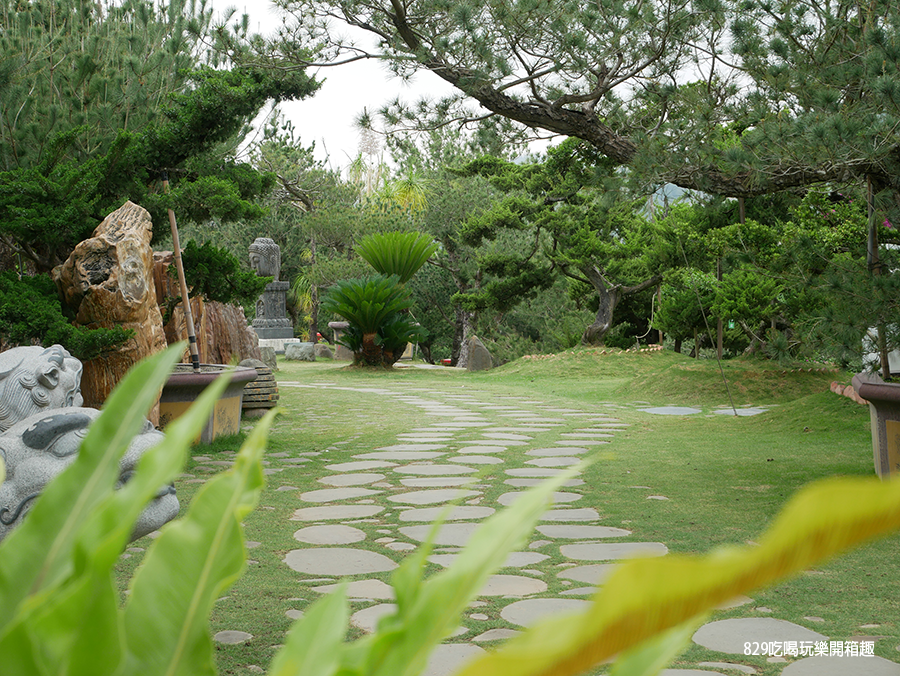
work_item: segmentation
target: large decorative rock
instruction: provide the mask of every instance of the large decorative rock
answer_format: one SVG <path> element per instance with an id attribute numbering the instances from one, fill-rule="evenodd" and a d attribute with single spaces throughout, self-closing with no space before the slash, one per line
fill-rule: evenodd
<path id="1" fill-rule="evenodd" d="M 218 364 L 228 364 L 245 359 L 257 359 L 261 358 L 257 335 L 248 325 L 243 309 L 236 305 L 205 301 L 199 297 L 191 297 L 191 310 L 196 334 L 199 359 L 201 363 Z M 163 311 L 171 299 L 179 298 L 181 294 L 175 276 L 169 272 L 174 260 L 173 251 L 154 252 L 154 274 L 155 286 L 160 305 Z M 178 302 L 171 311 L 164 328 L 168 345 L 188 338 L 182 303 Z M 186 348 L 183 362 L 190 362 L 190 351 Z"/>
<path id="2" fill-rule="evenodd" d="M 297 342 L 295 343 L 289 343 L 285 345 L 285 359 L 296 361 L 315 361 L 315 353 L 314 344 L 310 342 Z"/>
<path id="3" fill-rule="evenodd" d="M 281 258 L 279 246 L 271 238 L 256 238 L 249 248 L 250 266 L 256 271 L 258 276 L 273 277 L 273 281 L 266 285 L 264 292 L 259 298 L 256 305 L 256 315 L 252 324 L 260 339 L 274 341 L 293 338 L 293 325 L 286 313 L 286 297 L 290 284 L 279 280 Z"/>
<path id="4" fill-rule="evenodd" d="M 154 286 L 152 252 L 150 245 L 152 226 L 148 211 L 131 202 L 127 203 L 109 215 L 95 230 L 91 238 L 80 243 L 63 265 L 55 267 L 51 273 L 65 304 L 73 313 L 77 324 L 91 328 L 111 328 L 117 326 L 135 331 L 134 337 L 112 353 L 85 363 L 82 381 L 82 389 L 85 403 L 90 406 L 100 406 L 128 369 L 143 358 L 165 349 L 166 341 Z M 150 418 L 155 421 L 155 411 Z"/>
<path id="5" fill-rule="evenodd" d="M 39 346 L 14 348 L 0 354 L 0 432 L 4 432 L 18 422 L 44 410 L 83 405 L 83 400 L 80 389 L 83 368 L 81 362 L 73 357 L 59 344 L 45 349 Z"/>
<path id="6" fill-rule="evenodd" d="M 479 339 L 475 335 L 469 337 L 467 370 L 474 371 L 487 370 L 493 368 L 493 364 L 491 354 Z"/>
<path id="7" fill-rule="evenodd" d="M 48 482 L 74 461 L 88 427 L 101 413 L 97 409 L 74 407 L 48 409 L 16 423 L 0 436 L 0 453 L 5 458 L 6 478 L 0 486 L 0 539 L 21 522 Z M 174 487 L 165 485 L 139 517 L 131 536 L 133 540 L 152 532 L 177 515 L 179 506 Z M 120 463 L 120 487 L 125 484 L 144 453 L 162 440 L 163 434 L 154 430 L 150 422 L 146 421 L 144 429 L 132 442 Z"/>
<path id="8" fill-rule="evenodd" d="M 328 345 L 323 343 L 317 343 L 314 347 L 314 353 L 317 358 L 330 359 L 328 360 L 334 359 L 334 354 Z"/>

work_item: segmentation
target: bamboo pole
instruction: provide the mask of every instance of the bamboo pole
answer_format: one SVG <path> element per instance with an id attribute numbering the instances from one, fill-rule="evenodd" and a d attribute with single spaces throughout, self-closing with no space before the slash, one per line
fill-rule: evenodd
<path id="1" fill-rule="evenodd" d="M 181 292 L 182 302 L 189 343 L 190 355 L 194 373 L 200 373 L 200 366 L 196 334 L 192 314 L 189 295 L 185 277 L 177 226 L 174 211 L 168 207 L 168 216 L 172 235 L 174 259 Z M 167 193 L 169 189 L 169 185 L 166 171 L 162 173 L 163 190 Z"/>

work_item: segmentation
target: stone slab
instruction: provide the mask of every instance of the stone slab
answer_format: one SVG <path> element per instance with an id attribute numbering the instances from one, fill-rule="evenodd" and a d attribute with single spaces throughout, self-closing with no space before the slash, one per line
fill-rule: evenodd
<path id="1" fill-rule="evenodd" d="M 583 497 L 580 493 L 565 492 L 553 492 L 552 499 L 554 504 L 570 503 L 580 499 Z M 497 498 L 497 502 L 504 506 L 508 506 L 512 504 L 523 495 L 522 491 L 503 493 Z"/>
<path id="2" fill-rule="evenodd" d="M 711 622 L 701 626 L 693 636 L 694 643 L 716 651 L 740 655 L 744 654 L 744 644 L 748 642 L 782 642 L 790 640 L 797 641 L 827 641 L 828 637 L 788 621 L 771 618 L 735 618 Z"/>
<path id="3" fill-rule="evenodd" d="M 409 487 L 429 488 L 452 487 L 457 487 L 472 483 L 477 482 L 477 477 L 469 477 L 425 477 L 405 478 L 400 480 L 400 484 Z"/>
<path id="4" fill-rule="evenodd" d="M 394 561 L 379 553 L 366 550 L 341 547 L 328 547 L 326 548 L 309 548 L 289 551 L 283 560 L 291 569 L 301 573 L 313 575 L 328 575 L 339 576 L 366 574 L 394 570 L 398 566 Z"/>
<path id="5" fill-rule="evenodd" d="M 654 407 L 637 409 L 640 411 L 657 415 L 670 415 L 674 416 L 683 415 L 691 415 L 703 412 L 699 409 L 690 407 L 664 406 L 662 407 Z"/>
<path id="6" fill-rule="evenodd" d="M 421 505 L 445 502 L 462 498 L 478 496 L 480 492 L 456 488 L 451 489 L 440 489 L 416 491 L 398 494 L 388 497 L 388 501 L 407 504 Z"/>
<path id="7" fill-rule="evenodd" d="M 373 505 L 330 505 L 324 506 L 303 508 L 296 510 L 290 520 L 307 521 L 340 520 L 347 519 L 364 518 L 376 515 L 383 511 L 384 507 Z"/>
<path id="8" fill-rule="evenodd" d="M 474 642 L 485 642 L 501 640 L 506 640 L 520 634 L 520 631 L 504 628 L 496 628 L 487 631 L 471 639 Z"/>
<path id="9" fill-rule="evenodd" d="M 252 639 L 253 635 L 246 632 L 234 630 L 225 630 L 216 633 L 213 637 L 214 641 L 221 644 L 232 645 L 242 644 Z"/>
<path id="10" fill-rule="evenodd" d="M 526 455 L 542 457 L 551 457 L 582 454 L 588 452 L 588 448 L 566 446 L 555 448 L 544 448 L 532 449 L 526 452 Z"/>
<path id="11" fill-rule="evenodd" d="M 531 487 L 539 485 L 545 482 L 543 479 L 535 478 L 520 478 L 516 479 L 508 479 L 504 481 L 504 484 L 515 487 Z M 572 487 L 584 485 L 584 480 L 579 478 L 573 478 L 575 479 L 570 479 L 561 484 L 563 487 Z"/>
<path id="12" fill-rule="evenodd" d="M 398 473 L 433 476 L 450 476 L 475 473 L 477 469 L 455 464 L 412 464 L 394 468 L 393 471 Z"/>
<path id="13" fill-rule="evenodd" d="M 300 495 L 300 499 L 305 502 L 318 503 L 331 502 L 341 500 L 353 499 L 380 494 L 383 491 L 354 487 L 344 487 L 342 488 L 322 489 L 305 492 Z"/>
<path id="14" fill-rule="evenodd" d="M 557 539 L 598 539 L 618 537 L 623 537 L 631 535 L 631 531 L 614 527 L 587 525 L 568 525 L 542 524 L 537 526 L 536 530 L 545 536 Z"/>
<path id="15" fill-rule="evenodd" d="M 385 600 L 393 600 L 395 597 L 393 587 L 378 579 L 374 578 L 354 581 L 347 584 L 347 598 L 361 598 Z M 330 593 L 338 588 L 338 584 L 325 585 L 312 587 L 314 591 L 324 594 Z"/>
<path id="16" fill-rule="evenodd" d="M 355 461 L 326 465 L 326 469 L 334 471 L 342 471 L 353 472 L 361 470 L 376 469 L 395 467 L 398 463 L 384 461 L 365 460 L 361 461 Z"/>
<path id="17" fill-rule="evenodd" d="M 464 454 L 470 454 L 497 453 L 507 449 L 505 446 L 493 445 L 475 445 L 471 446 L 467 446 L 459 449 L 457 453 Z"/>
<path id="18" fill-rule="evenodd" d="M 547 585 L 543 580 L 519 575 L 511 575 L 497 574 L 491 576 L 479 592 L 477 596 L 527 596 L 542 593 L 548 589 Z"/>
<path id="19" fill-rule="evenodd" d="M 417 460 L 427 460 L 441 457 L 447 453 L 432 451 L 376 451 L 374 452 L 364 453 L 352 456 L 361 460 L 379 460 L 405 462 Z"/>
<path id="20" fill-rule="evenodd" d="M 334 524 L 311 526 L 297 530 L 293 535 L 294 539 L 307 544 L 330 545 L 350 544 L 365 540 L 366 536 L 364 531 L 347 525 Z"/>
<path id="21" fill-rule="evenodd" d="M 507 557 L 502 567 L 505 568 L 521 568 L 539 563 L 549 558 L 550 556 L 536 552 L 511 552 Z M 435 554 L 429 557 L 429 561 L 445 567 L 449 567 L 457 557 L 457 554 Z"/>
<path id="22" fill-rule="evenodd" d="M 546 521 L 562 522 L 573 521 L 594 521 L 599 520 L 599 513 L 594 508 L 581 508 L 577 509 L 555 509 L 549 510 L 542 515 L 540 521 Z"/>
<path id="23" fill-rule="evenodd" d="M 737 416 L 746 417 L 758 415 L 766 412 L 768 409 L 754 408 L 739 408 L 735 410 L 730 408 L 728 409 L 715 410 L 714 413 L 720 415 L 726 415 L 733 416 L 736 414 Z"/>
<path id="24" fill-rule="evenodd" d="M 589 605 L 588 601 L 580 599 L 546 598 L 538 598 L 534 599 L 526 599 L 509 604 L 501 610 L 501 617 L 512 624 L 520 626 L 528 626 L 547 616 L 564 613 L 569 613 L 586 610 Z"/>
<path id="25" fill-rule="evenodd" d="M 344 474 L 322 477 L 317 480 L 320 483 L 336 487 L 343 487 L 370 484 L 380 481 L 385 478 L 385 474 L 369 473 L 349 473 Z"/>
<path id="26" fill-rule="evenodd" d="M 453 521 L 479 519 L 486 518 L 495 512 L 493 508 L 481 506 L 456 506 L 448 509 L 444 507 L 438 507 L 404 510 L 399 516 L 399 521 L 410 522 L 432 522 L 440 518 L 446 521 Z"/>
<path id="27" fill-rule="evenodd" d="M 663 543 L 647 542 L 639 542 L 637 543 L 582 543 L 561 545 L 560 552 L 566 557 L 575 560 L 600 561 L 623 559 L 638 557 L 654 557 L 663 556 L 669 552 L 667 548 Z"/>
<path id="28" fill-rule="evenodd" d="M 526 461 L 525 465 L 548 468 L 561 467 L 568 467 L 577 464 L 580 460 L 579 458 L 572 456 L 560 456 L 558 457 L 544 457 Z"/>
<path id="29" fill-rule="evenodd" d="M 465 643 L 447 644 L 438 645 L 432 652 L 424 669 L 420 676 L 450 676 L 458 672 L 465 663 L 486 652 L 477 646 Z"/>
<path id="30" fill-rule="evenodd" d="M 420 443 L 404 443 L 400 444 L 396 444 L 384 447 L 375 448 L 376 451 L 410 451 L 414 452 L 419 451 L 435 451 L 446 447 L 446 444 Z"/>
<path id="31" fill-rule="evenodd" d="M 615 568 L 615 564 L 591 564 L 566 568 L 557 574 L 557 578 L 571 580 L 596 586 L 604 583 Z"/>
<path id="32" fill-rule="evenodd" d="M 464 546 L 480 524 L 476 523 L 452 523 L 440 525 L 433 540 L 433 544 L 440 545 Z M 427 539 L 432 530 L 431 525 L 401 527 L 398 531 L 409 538 L 422 543 Z"/>

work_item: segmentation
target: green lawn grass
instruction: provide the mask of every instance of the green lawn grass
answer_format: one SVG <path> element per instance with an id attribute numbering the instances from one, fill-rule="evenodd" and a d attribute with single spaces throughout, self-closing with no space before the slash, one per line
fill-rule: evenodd
<path id="1" fill-rule="evenodd" d="M 628 404 L 615 414 L 629 424 L 603 452 L 603 458 L 585 471 L 579 506 L 592 506 L 600 512 L 601 524 L 631 529 L 633 541 L 660 541 L 674 552 L 705 552 L 716 546 L 751 544 L 792 494 L 809 481 L 837 475 L 873 476 L 868 410 L 828 390 L 831 380 L 849 381 L 849 374 L 828 370 L 787 371 L 768 362 L 740 359 L 724 363 L 727 391 L 715 362 L 694 360 L 672 353 L 624 353 L 591 349 L 578 349 L 537 359 L 522 359 L 485 373 L 405 368 L 370 372 L 331 362 L 281 362 L 277 375 L 284 412 L 273 427 L 268 453 L 309 458 L 309 462 L 270 475 L 259 506 L 245 521 L 247 540 L 263 544 L 248 550 L 248 571 L 218 604 L 211 621 L 213 630 L 242 628 L 255 636 L 248 644 L 217 647 L 218 665 L 222 674 L 246 674 L 265 667 L 290 624 L 286 611 L 303 608 L 318 595 L 281 561 L 286 552 L 299 546 L 291 534 L 305 524 L 289 519 L 301 505 L 296 491 L 278 491 L 281 486 L 296 486 L 300 491 L 321 488 L 326 463 L 396 442 L 396 436 L 436 422 L 433 417 L 393 399 L 359 394 L 358 388 L 419 391 L 423 389 L 450 395 L 477 392 L 481 398 L 516 396 L 586 411 L 609 412 L 603 404 Z M 900 602 L 896 593 L 900 572 L 900 535 L 864 546 L 797 578 L 754 594 L 752 603 L 719 613 L 718 618 L 767 615 L 798 623 L 838 640 L 865 634 L 877 635 L 876 654 L 897 661 L 900 657 Z M 199 459 L 227 460 L 240 444 L 239 437 L 197 448 L 177 489 L 186 505 L 210 467 Z M 766 663 L 765 657 L 734 659 L 692 645 L 674 666 L 694 667 L 701 661 L 738 661 L 754 665 L 763 676 L 779 674 L 783 665 Z M 634 404 L 700 406 L 705 412 L 692 416 L 656 416 L 638 411 Z M 712 415 L 712 409 L 729 403 L 729 390 L 736 406 L 770 406 L 766 413 L 752 417 Z M 383 536 L 384 523 L 359 523 L 368 539 L 353 546 L 384 552 L 374 541 Z M 477 627 L 508 626 L 497 614 L 507 600 L 488 599 L 482 612 L 492 618 Z M 119 564 L 122 587 L 142 554 L 136 550 Z M 497 479 L 484 494 L 485 505 L 510 488 Z M 565 589 L 549 574 L 549 596 Z M 306 386 L 324 383 L 334 386 L 326 390 Z M 147 539 L 134 543 L 137 549 L 147 546 Z M 648 495 L 664 496 L 669 500 L 649 500 Z M 585 426 L 573 418 L 571 429 Z M 860 629 L 863 624 L 878 624 L 878 628 Z"/>

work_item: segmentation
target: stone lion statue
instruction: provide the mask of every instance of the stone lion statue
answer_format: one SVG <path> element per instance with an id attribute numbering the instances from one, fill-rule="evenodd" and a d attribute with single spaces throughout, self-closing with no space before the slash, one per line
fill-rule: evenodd
<path id="1" fill-rule="evenodd" d="M 255 239 L 253 243 L 249 246 L 249 255 L 251 267 L 255 270 L 258 276 L 268 277 L 269 276 L 273 277 L 273 281 L 279 281 L 281 259 L 280 248 L 272 239 L 260 237 Z"/>
<path id="2" fill-rule="evenodd" d="M 75 406 L 41 412 L 17 423 L 0 436 L 0 454 L 6 466 L 6 479 L 0 486 L 0 539 L 22 521 L 32 504 L 51 480 L 73 462 L 90 425 L 100 414 L 100 410 Z M 131 536 L 133 540 L 152 532 L 177 515 L 179 503 L 173 486 L 163 486 L 139 517 Z M 145 421 L 144 429 L 132 441 L 121 461 L 118 488 L 125 484 L 133 473 L 141 456 L 163 439 L 163 434 L 155 430 L 149 421 Z"/>
<path id="3" fill-rule="evenodd" d="M 47 348 L 39 347 L 19 347 L 0 353 L 0 432 L 4 432 L 17 422 L 43 410 L 83 405 L 83 400 L 80 389 L 82 373 L 82 363 L 74 358 L 59 344 Z"/>
<path id="4" fill-rule="evenodd" d="M 101 414 L 99 410 L 82 407 L 81 382 L 82 364 L 59 345 L 48 347 L 17 347 L 0 354 L 0 457 L 4 461 L 6 476 L 0 487 L 0 540 L 21 521 L 46 484 L 73 461 L 90 424 Z M 173 486 L 164 486 L 142 514 L 134 529 L 132 540 L 156 529 L 177 515 L 179 505 Z M 146 420 L 143 431 L 132 442 L 120 464 L 120 486 L 129 479 L 143 453 L 158 443 L 164 437 Z"/>

